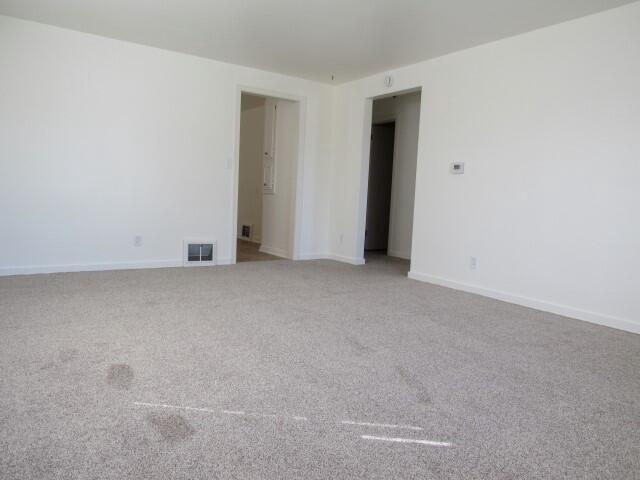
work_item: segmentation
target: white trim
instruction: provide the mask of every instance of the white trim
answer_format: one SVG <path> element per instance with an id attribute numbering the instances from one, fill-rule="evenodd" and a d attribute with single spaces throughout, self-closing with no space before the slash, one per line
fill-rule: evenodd
<path id="1" fill-rule="evenodd" d="M 291 230 L 291 249 L 289 258 L 294 259 L 299 258 L 302 241 L 302 233 L 304 198 L 303 199 L 304 189 L 304 168 L 305 160 L 306 138 L 307 97 L 298 97 L 298 113 L 299 117 L 298 134 L 298 158 L 296 163 L 294 172 L 296 176 L 293 210 L 291 215 L 293 224 Z"/>
<path id="2" fill-rule="evenodd" d="M 362 154 L 360 168 L 360 173 L 359 186 L 357 201 L 357 214 L 355 227 L 356 229 L 356 253 L 364 256 L 367 205 L 368 195 L 368 188 L 372 125 L 373 109 L 373 98 L 366 98 L 365 100 L 363 136 L 361 140 Z"/>
<path id="3" fill-rule="evenodd" d="M 365 264 L 365 259 L 361 257 L 351 257 L 340 255 L 325 253 L 317 253 L 313 254 L 303 254 L 299 256 L 298 260 L 331 260 L 358 266 Z"/>
<path id="4" fill-rule="evenodd" d="M 365 261 L 364 257 L 349 257 L 340 255 L 332 254 L 327 255 L 327 259 L 336 261 L 346 263 L 353 265 L 364 265 Z"/>
<path id="5" fill-rule="evenodd" d="M 410 253 L 403 252 L 399 252 L 392 250 L 388 250 L 387 253 L 388 256 L 396 258 L 400 258 L 406 260 L 410 260 L 411 258 Z"/>
<path id="6" fill-rule="evenodd" d="M 183 263 L 182 259 L 177 259 L 173 260 L 159 260 L 128 262 L 113 262 L 82 264 L 39 265 L 29 266 L 4 267 L 0 268 L 0 277 L 19 275 L 80 272 L 147 269 L 164 268 L 174 268 L 183 267 Z M 354 265 L 365 265 L 364 258 L 349 257 L 325 253 L 316 253 L 314 254 L 303 254 L 299 256 L 298 260 L 331 260 Z M 286 258 L 286 252 L 265 246 L 260 248 L 262 252 L 281 257 Z M 218 257 L 217 262 L 217 266 L 228 265 L 232 265 L 236 263 L 229 257 Z M 216 265 L 204 265 L 201 267 L 212 266 Z"/>
<path id="7" fill-rule="evenodd" d="M 182 267 L 182 262 L 180 258 L 175 260 L 161 260 L 134 262 L 118 262 L 102 263 L 80 264 L 42 265 L 27 266 L 9 267 L 0 268 L 0 276 L 20 275 L 41 274 L 71 272 L 98 271 L 141 269 Z"/>
<path id="8" fill-rule="evenodd" d="M 511 293 L 492 289 L 422 273 L 411 271 L 408 274 L 408 278 L 476 294 L 519 305 L 576 319 L 634 333 L 640 334 L 640 323 L 632 320 L 584 310 L 569 306 L 559 304 Z"/>
<path id="9" fill-rule="evenodd" d="M 283 258 L 288 259 L 289 259 L 288 251 L 274 247 L 270 247 L 265 245 L 261 245 L 259 249 L 260 252 L 265 253 Z"/>
<path id="10" fill-rule="evenodd" d="M 158 260 L 134 262 L 119 262 L 79 264 L 41 265 L 30 266 L 8 267 L 0 268 L 0 277 L 22 275 L 61 273 L 86 272 L 150 269 L 165 268 L 179 268 L 183 267 L 182 260 Z M 229 258 L 218 258 L 217 265 L 228 265 L 231 263 Z"/>

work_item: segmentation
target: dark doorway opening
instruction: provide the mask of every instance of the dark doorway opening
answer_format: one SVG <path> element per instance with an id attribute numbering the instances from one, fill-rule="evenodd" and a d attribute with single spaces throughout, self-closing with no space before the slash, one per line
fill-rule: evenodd
<path id="1" fill-rule="evenodd" d="M 388 250 L 393 166 L 395 130 L 395 121 L 376 124 L 372 125 L 369 172 L 365 236 L 364 252 L 377 252 L 386 255 Z"/>

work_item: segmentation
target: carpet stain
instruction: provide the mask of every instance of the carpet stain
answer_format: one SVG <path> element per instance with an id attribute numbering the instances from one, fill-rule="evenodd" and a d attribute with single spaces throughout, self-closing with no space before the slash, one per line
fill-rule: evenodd
<path id="1" fill-rule="evenodd" d="M 109 367 L 106 379 L 107 383 L 116 388 L 127 390 L 129 389 L 133 380 L 134 376 L 133 369 L 129 365 L 125 364 L 114 364 Z"/>
<path id="2" fill-rule="evenodd" d="M 345 337 L 345 339 L 348 344 L 357 352 L 360 354 L 371 354 L 375 352 L 375 350 L 368 346 L 363 344 L 353 337 L 349 336 Z"/>
<path id="3" fill-rule="evenodd" d="M 433 402 L 432 399 L 429 394 L 424 391 L 420 392 L 416 395 L 418 402 L 425 406 L 431 406 Z"/>
<path id="4" fill-rule="evenodd" d="M 57 364 L 53 362 L 49 362 L 41 366 L 40 370 L 47 370 L 56 367 Z"/>
<path id="5" fill-rule="evenodd" d="M 62 349 L 64 350 L 60 350 L 58 354 L 58 358 L 61 363 L 67 363 L 73 360 L 77 357 L 78 353 L 79 352 L 75 349 Z"/>
<path id="6" fill-rule="evenodd" d="M 410 388 L 414 391 L 414 395 L 417 401 L 421 404 L 425 406 L 431 406 L 433 402 L 431 397 L 426 390 L 421 382 L 416 379 L 414 375 L 407 370 L 401 366 L 396 366 L 395 369 L 400 377 L 407 385 Z"/>
<path id="7" fill-rule="evenodd" d="M 193 435 L 195 432 L 194 428 L 181 416 L 177 414 L 172 414 L 152 413 L 147 416 L 147 420 L 162 437 L 165 441 L 178 441 L 183 440 Z"/>
<path id="8" fill-rule="evenodd" d="M 411 374 L 404 368 L 400 366 L 396 366 L 395 369 L 398 374 L 402 380 L 410 386 L 413 386 L 414 380 Z"/>
<path id="9" fill-rule="evenodd" d="M 62 349 L 58 351 L 57 361 L 51 361 L 46 363 L 40 367 L 40 370 L 47 370 L 55 368 L 68 363 L 72 361 L 77 357 L 78 353 L 77 349 Z"/>

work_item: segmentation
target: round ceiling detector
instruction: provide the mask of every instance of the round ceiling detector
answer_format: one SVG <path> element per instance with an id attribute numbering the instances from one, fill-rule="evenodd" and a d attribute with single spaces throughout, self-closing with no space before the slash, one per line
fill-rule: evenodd
<path id="1" fill-rule="evenodd" d="M 385 87 L 390 88 L 393 84 L 393 77 L 389 75 L 384 77 L 384 83 Z"/>

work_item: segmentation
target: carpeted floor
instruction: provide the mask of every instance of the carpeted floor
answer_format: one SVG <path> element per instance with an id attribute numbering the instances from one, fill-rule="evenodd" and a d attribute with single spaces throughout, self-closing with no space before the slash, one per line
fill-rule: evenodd
<path id="1" fill-rule="evenodd" d="M 0 278 L 0 479 L 317 479 L 340 478 L 393 479 L 492 479 L 539 478 L 619 479 L 640 477 L 640 336 L 405 279 L 406 263 L 378 258 L 363 268 L 326 261 L 293 262 L 282 260 L 223 267 L 63 274 Z"/>

